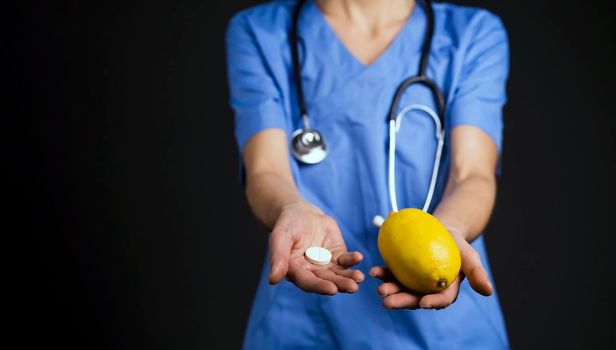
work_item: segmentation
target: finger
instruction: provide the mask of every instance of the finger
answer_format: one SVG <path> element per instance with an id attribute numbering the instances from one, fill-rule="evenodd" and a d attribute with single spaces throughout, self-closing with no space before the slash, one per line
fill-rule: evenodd
<path id="1" fill-rule="evenodd" d="M 369 274 L 373 277 L 377 278 L 385 282 L 389 281 L 394 280 L 393 276 L 390 271 L 386 268 L 381 266 L 375 266 L 370 269 Z"/>
<path id="2" fill-rule="evenodd" d="M 327 295 L 333 295 L 338 292 L 338 288 L 333 282 L 325 280 L 316 276 L 313 272 L 300 267 L 296 268 L 289 269 L 288 276 L 289 280 L 302 290 L 309 292 Z"/>
<path id="3" fill-rule="evenodd" d="M 340 276 L 353 279 L 354 281 L 358 283 L 362 282 L 365 278 L 364 274 L 361 271 L 357 270 L 353 270 L 344 268 L 339 265 L 332 265 L 330 268 L 334 273 Z"/>
<path id="4" fill-rule="evenodd" d="M 359 287 L 357 283 L 353 280 L 349 278 L 343 277 L 336 274 L 332 271 L 328 269 L 317 269 L 312 271 L 316 276 L 321 278 L 324 280 L 332 282 L 336 285 L 338 291 L 342 292 L 353 293 L 357 291 Z"/>
<path id="5" fill-rule="evenodd" d="M 404 292 L 393 294 L 384 298 L 382 302 L 383 306 L 388 309 L 416 309 L 418 306 L 419 298 L 412 294 Z"/>
<path id="6" fill-rule="evenodd" d="M 460 278 L 459 276 L 449 287 L 442 291 L 438 293 L 430 294 L 423 296 L 419 301 L 419 307 L 426 309 L 441 309 L 445 308 L 454 303 L 456 299 L 459 292 Z"/>
<path id="7" fill-rule="evenodd" d="M 388 282 L 381 284 L 377 289 L 377 294 L 382 297 L 386 297 L 393 294 L 398 293 L 402 290 L 401 286 L 399 284 L 392 282 Z"/>
<path id="8" fill-rule="evenodd" d="M 476 250 L 467 244 L 460 253 L 463 255 L 461 269 L 462 271 L 468 279 L 471 286 L 475 291 L 485 296 L 491 295 L 493 291 L 493 288 L 486 271 Z"/>
<path id="9" fill-rule="evenodd" d="M 289 258 L 293 243 L 290 235 L 285 234 L 282 230 L 277 230 L 275 227 L 269 239 L 270 251 L 270 263 L 269 284 L 277 284 L 287 274 L 289 267 Z"/>
<path id="10" fill-rule="evenodd" d="M 344 267 L 350 267 L 359 264 L 363 259 L 363 255 L 359 252 L 351 252 L 349 253 L 343 253 L 339 255 L 337 262 L 340 265 Z"/>

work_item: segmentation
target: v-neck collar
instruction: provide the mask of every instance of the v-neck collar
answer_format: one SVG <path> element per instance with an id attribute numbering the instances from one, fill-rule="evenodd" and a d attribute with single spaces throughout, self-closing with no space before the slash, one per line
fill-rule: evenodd
<path id="1" fill-rule="evenodd" d="M 315 19 L 313 25 L 325 32 L 330 43 L 323 46 L 335 49 L 339 52 L 336 56 L 343 58 L 347 63 L 350 62 L 360 71 L 367 70 L 380 66 L 386 62 L 390 56 L 398 57 L 395 53 L 401 50 L 409 54 L 420 51 L 423 41 L 426 21 L 423 1 L 417 0 L 412 11 L 401 28 L 392 41 L 382 53 L 374 60 L 370 63 L 366 64 L 362 62 L 347 48 L 338 35 L 333 29 L 318 6 L 315 0 L 309 0 L 306 6 L 307 17 Z"/>

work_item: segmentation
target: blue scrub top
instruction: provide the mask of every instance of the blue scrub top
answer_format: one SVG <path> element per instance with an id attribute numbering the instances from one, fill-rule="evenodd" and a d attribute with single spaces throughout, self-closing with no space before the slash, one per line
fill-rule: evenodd
<path id="1" fill-rule="evenodd" d="M 303 8 L 299 23 L 301 74 L 312 127 L 322 132 L 328 144 L 329 154 L 322 163 L 304 166 L 290 156 L 293 176 L 302 195 L 337 221 L 349 250 L 361 251 L 365 257 L 359 267 L 366 275 L 370 267 L 383 264 L 377 245 L 378 230 L 370 223 L 376 214 L 386 216 L 391 210 L 387 188 L 388 110 L 396 89 L 405 78 L 416 75 L 427 21 L 422 3 L 418 3 L 403 28 L 383 54 L 369 65 L 362 64 L 345 48 L 313 0 L 309 0 Z M 375 292 L 380 282 L 368 276 L 356 294 L 339 294 L 332 297 L 305 293 L 285 280 L 275 287 L 267 283 L 269 266 L 266 260 L 244 340 L 244 349 L 314 348 L 326 349 L 508 349 L 506 330 L 496 294 L 486 298 L 474 293 L 465 279 L 456 302 L 445 310 L 386 310 Z M 506 100 L 505 87 L 508 71 L 508 45 L 506 32 L 500 19 L 489 11 L 443 3 L 434 4 L 435 28 L 427 73 L 440 87 L 446 98 L 448 132 L 457 125 L 472 125 L 485 131 L 494 141 L 500 151 L 502 140 L 502 108 Z M 265 128 L 281 128 L 289 135 L 301 125 L 292 73 L 288 35 L 295 1 L 275 1 L 245 10 L 235 15 L 229 23 L 226 38 L 231 105 L 235 113 L 237 142 L 241 151 L 249 138 Z M 409 112 L 397 136 L 396 169 L 398 203 L 400 207 L 421 207 L 427 194 L 436 147 L 433 120 L 420 112 Z M 412 86 L 404 95 L 399 108 L 420 102 L 436 110 L 431 93 L 422 86 Z M 432 208 L 440 201 L 448 173 L 449 160 L 445 158 L 442 164 Z M 473 242 L 490 274 L 483 238 Z"/>

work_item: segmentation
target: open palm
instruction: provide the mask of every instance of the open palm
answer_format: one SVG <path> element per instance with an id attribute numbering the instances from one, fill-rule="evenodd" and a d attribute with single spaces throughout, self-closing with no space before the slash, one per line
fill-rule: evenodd
<path id="1" fill-rule="evenodd" d="M 383 299 L 383 306 L 392 309 L 415 309 L 419 308 L 430 309 L 440 309 L 445 308 L 454 303 L 458 296 L 460 285 L 464 278 L 468 278 L 471 286 L 475 291 L 485 296 L 491 295 L 493 289 L 488 277 L 487 273 L 482 265 L 480 257 L 476 250 L 459 234 L 452 232 L 452 236 L 456 242 L 460 250 L 462 263 L 460 274 L 452 284 L 445 289 L 437 293 L 423 295 L 414 292 L 401 285 L 387 268 L 379 266 L 373 267 L 370 271 L 371 276 L 381 279 L 384 282 L 378 287 L 377 292 Z"/>
<path id="2" fill-rule="evenodd" d="M 341 292 L 351 293 L 358 290 L 358 284 L 365 278 L 361 271 L 348 268 L 358 264 L 364 257 L 358 252 L 347 252 L 345 243 L 336 222 L 330 217 L 319 212 L 312 207 L 297 205 L 284 209 L 275 225 L 270 238 L 270 249 L 271 253 L 269 282 L 273 284 L 278 283 L 284 276 L 303 291 L 331 295 Z M 312 246 L 318 246 L 328 249 L 332 254 L 332 259 L 329 264 L 322 266 L 310 263 L 304 256 L 306 249 Z"/>

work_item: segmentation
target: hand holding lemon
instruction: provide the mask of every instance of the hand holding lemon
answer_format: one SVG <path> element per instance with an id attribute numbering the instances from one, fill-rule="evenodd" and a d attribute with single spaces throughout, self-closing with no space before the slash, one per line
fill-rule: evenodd
<path id="1" fill-rule="evenodd" d="M 483 295 L 491 295 L 492 288 L 477 252 L 465 240 L 460 233 L 453 230 L 448 231 L 435 217 L 418 209 L 404 209 L 398 212 L 391 213 L 382 225 L 378 239 L 379 249 L 387 267 L 373 267 L 369 273 L 385 282 L 376 290 L 383 299 L 383 305 L 388 308 L 445 308 L 455 301 L 462 279 L 466 276 L 474 290 Z"/>

